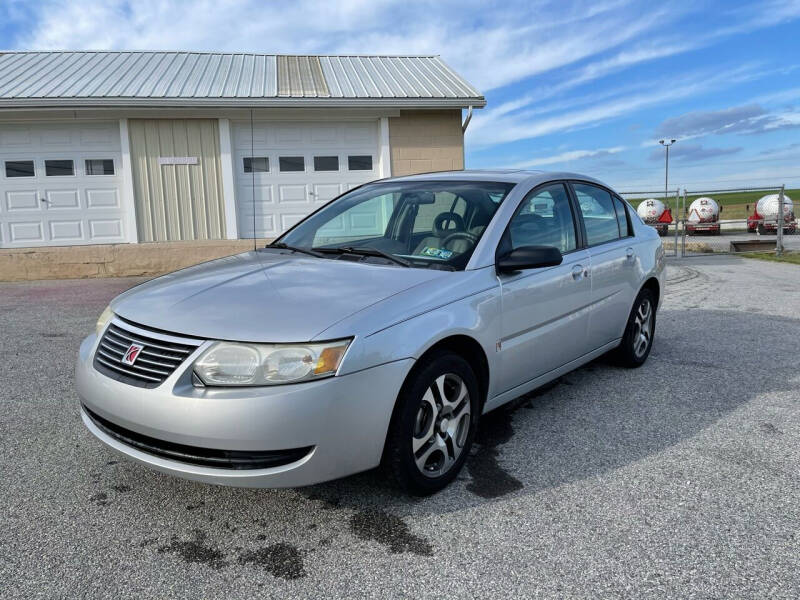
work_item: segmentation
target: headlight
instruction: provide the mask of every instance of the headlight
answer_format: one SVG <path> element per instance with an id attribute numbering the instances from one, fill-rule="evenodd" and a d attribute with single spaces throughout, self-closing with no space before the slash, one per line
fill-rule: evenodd
<path id="1" fill-rule="evenodd" d="M 226 342 L 215 342 L 194 362 L 194 371 L 204 384 L 211 386 L 259 386 L 301 382 L 335 375 L 351 339 L 320 343 L 298 344 L 250 344 Z"/>
<path id="2" fill-rule="evenodd" d="M 111 309 L 109 304 L 103 311 L 99 317 L 96 324 L 96 332 L 98 336 L 102 333 L 109 321 L 113 318 L 114 314 Z"/>

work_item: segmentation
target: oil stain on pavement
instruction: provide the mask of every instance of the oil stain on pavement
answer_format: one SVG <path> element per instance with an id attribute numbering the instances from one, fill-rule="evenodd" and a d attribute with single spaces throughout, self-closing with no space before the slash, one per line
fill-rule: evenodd
<path id="1" fill-rule="evenodd" d="M 285 542 L 280 542 L 262 548 L 242 553 L 238 560 L 239 564 L 253 564 L 263 568 L 274 576 L 288 580 L 301 578 L 306 576 L 302 556 L 296 547 Z"/>
<path id="2" fill-rule="evenodd" d="M 157 549 L 159 553 L 174 553 L 181 557 L 184 561 L 192 563 L 201 563 L 216 569 L 220 569 L 228 565 L 224 559 L 224 555 L 221 551 L 210 545 L 206 544 L 207 535 L 202 530 L 195 530 L 194 534 L 194 538 L 188 541 L 181 541 L 174 537 L 168 545 L 161 546 Z"/>
<path id="3" fill-rule="evenodd" d="M 424 556 L 432 556 L 432 546 L 427 540 L 412 533 L 405 522 L 399 517 L 386 513 L 381 510 L 369 509 L 358 512 L 351 517 L 350 526 L 352 533 L 362 540 L 371 541 L 376 541 L 385 546 L 393 553 L 409 552 Z"/>
<path id="4" fill-rule="evenodd" d="M 502 468 L 498 460 L 499 454 L 499 447 L 509 441 L 513 435 L 514 431 L 512 424 L 512 411 L 501 408 L 484 415 L 479 425 L 475 443 L 477 447 L 473 454 L 467 459 L 466 465 L 472 480 L 466 487 L 471 492 L 483 498 L 491 499 L 503 496 L 523 488 L 523 483 Z"/>

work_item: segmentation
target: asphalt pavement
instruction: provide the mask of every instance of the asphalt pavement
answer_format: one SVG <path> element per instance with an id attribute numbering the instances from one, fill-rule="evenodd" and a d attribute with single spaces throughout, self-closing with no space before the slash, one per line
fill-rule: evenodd
<path id="1" fill-rule="evenodd" d="M 171 478 L 131 462 L 95 441 L 80 421 L 72 371 L 77 347 L 111 297 L 140 280 L 117 279 L 0 284 L 0 598 L 226 598 L 393 597 L 778 598 L 800 598 L 800 267 L 725 256 L 670 261 L 666 298 L 658 317 L 656 341 L 648 363 L 638 370 L 622 370 L 601 359 L 485 417 L 474 453 L 458 480 L 444 492 L 422 500 L 402 496 L 374 471 L 305 489 L 247 490 L 217 487 Z"/>

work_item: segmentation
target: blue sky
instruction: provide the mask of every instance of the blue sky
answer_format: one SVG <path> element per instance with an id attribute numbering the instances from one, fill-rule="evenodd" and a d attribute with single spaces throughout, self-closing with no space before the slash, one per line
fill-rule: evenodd
<path id="1" fill-rule="evenodd" d="M 482 91 L 489 106 L 476 112 L 466 136 L 467 167 L 520 167 L 573 170 L 594 175 L 623 190 L 661 190 L 664 176 L 663 152 L 656 140 L 665 136 L 678 138 L 671 154 L 671 188 L 680 185 L 693 189 L 782 184 L 800 186 L 800 0 L 639 2 L 623 0 L 567 1 L 424 1 L 366 0 L 267 2 L 253 0 L 175 1 L 0 0 L 0 46 L 9 49 L 169 49 L 305 53 L 439 54 Z"/>

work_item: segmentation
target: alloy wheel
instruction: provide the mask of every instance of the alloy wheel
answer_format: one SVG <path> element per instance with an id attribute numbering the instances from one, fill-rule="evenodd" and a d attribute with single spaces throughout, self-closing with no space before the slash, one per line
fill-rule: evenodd
<path id="1" fill-rule="evenodd" d="M 412 450 L 418 470 L 427 477 L 439 477 L 451 469 L 462 453 L 468 436 L 471 416 L 471 404 L 468 389 L 462 378 L 453 373 L 446 373 L 436 378 L 424 392 L 415 420 L 412 438 Z"/>
<path id="2" fill-rule="evenodd" d="M 649 299 L 644 298 L 637 309 L 634 320 L 633 349 L 634 353 L 637 358 L 643 358 L 648 349 L 652 339 L 653 321 L 652 316 L 653 312 L 651 303 Z"/>

